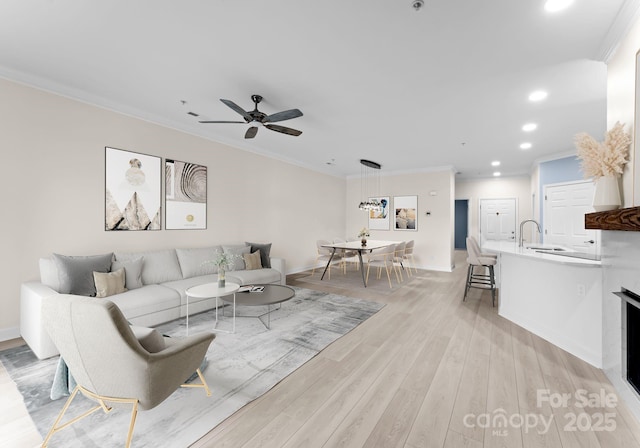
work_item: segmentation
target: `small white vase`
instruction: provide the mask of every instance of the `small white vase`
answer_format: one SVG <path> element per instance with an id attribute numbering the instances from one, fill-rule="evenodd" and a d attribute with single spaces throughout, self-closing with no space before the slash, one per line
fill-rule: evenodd
<path id="1" fill-rule="evenodd" d="M 598 178 L 595 182 L 595 188 L 593 202 L 593 207 L 596 212 L 612 210 L 618 209 L 621 205 L 621 201 L 617 176 L 612 175 L 610 176 L 605 176 Z"/>

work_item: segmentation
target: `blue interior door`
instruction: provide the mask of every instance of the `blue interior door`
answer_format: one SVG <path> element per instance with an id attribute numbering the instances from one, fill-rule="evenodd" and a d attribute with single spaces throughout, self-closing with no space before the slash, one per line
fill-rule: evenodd
<path id="1" fill-rule="evenodd" d="M 455 223 L 454 236 L 454 245 L 455 249 L 461 249 L 466 250 L 466 238 L 468 235 L 468 200 L 455 200 L 455 215 L 454 219 Z"/>

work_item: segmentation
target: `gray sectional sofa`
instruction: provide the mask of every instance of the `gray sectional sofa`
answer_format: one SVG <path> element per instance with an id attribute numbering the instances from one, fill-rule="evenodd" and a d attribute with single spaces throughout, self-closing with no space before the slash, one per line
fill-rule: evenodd
<path id="1" fill-rule="evenodd" d="M 217 282 L 217 267 L 207 261 L 213 260 L 219 250 L 237 254 L 234 269 L 226 272 L 226 281 L 241 284 L 286 284 L 285 259 L 269 257 L 270 245 L 248 244 L 227 245 L 185 249 L 171 249 L 131 253 L 119 252 L 107 255 L 109 267 L 102 272 L 124 269 L 126 291 L 107 297 L 117 305 L 132 324 L 143 326 L 154 326 L 184 316 L 186 312 L 186 290 L 190 287 L 206 283 Z M 42 303 L 46 300 L 55 300 L 56 294 L 65 293 L 92 295 L 88 293 L 69 291 L 69 280 L 87 280 L 86 273 L 73 272 L 78 265 L 82 271 L 84 259 L 93 260 L 98 257 L 66 257 L 55 254 L 50 258 L 40 258 L 40 281 L 24 282 L 21 288 L 21 312 L 20 327 L 21 335 L 40 360 L 59 354 L 46 331 L 42 319 Z M 247 270 L 241 254 L 253 252 L 260 250 L 262 268 Z M 189 304 L 189 314 L 212 308 L 215 304 L 215 298 Z"/>

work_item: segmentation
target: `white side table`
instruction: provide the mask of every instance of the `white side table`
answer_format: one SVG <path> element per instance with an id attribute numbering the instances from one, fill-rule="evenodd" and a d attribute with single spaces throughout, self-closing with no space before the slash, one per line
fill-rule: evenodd
<path id="1" fill-rule="evenodd" d="M 241 287 L 238 284 L 229 282 L 228 281 L 224 287 L 218 287 L 217 281 L 216 283 L 209 283 L 193 287 L 186 290 L 187 301 L 186 306 L 186 333 L 189 334 L 189 299 L 192 298 L 206 299 L 216 297 L 215 314 L 215 320 L 214 331 L 230 333 L 235 333 L 235 313 L 236 305 L 235 307 L 236 292 Z M 218 323 L 218 298 L 229 295 L 233 293 L 233 310 L 232 331 L 222 330 L 216 328 Z"/>

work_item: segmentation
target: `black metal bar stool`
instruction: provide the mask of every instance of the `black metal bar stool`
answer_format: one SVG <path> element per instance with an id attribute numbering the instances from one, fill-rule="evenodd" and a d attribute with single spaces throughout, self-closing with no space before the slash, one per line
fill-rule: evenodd
<path id="1" fill-rule="evenodd" d="M 481 254 L 479 245 L 473 237 L 467 237 L 466 241 L 468 256 L 467 261 L 468 265 L 467 277 L 463 301 L 465 301 L 468 292 L 470 288 L 485 289 L 490 289 L 492 296 L 492 306 L 495 306 L 495 293 L 496 287 L 494 267 L 497 262 L 497 256 L 486 254 Z M 488 269 L 488 275 L 484 269 L 482 274 L 474 272 L 476 267 L 480 267 Z"/>

